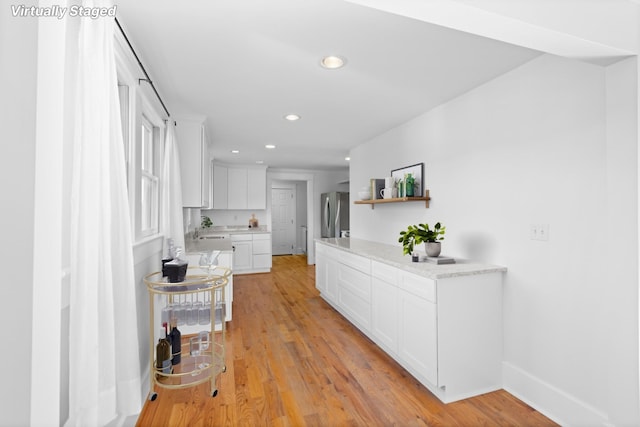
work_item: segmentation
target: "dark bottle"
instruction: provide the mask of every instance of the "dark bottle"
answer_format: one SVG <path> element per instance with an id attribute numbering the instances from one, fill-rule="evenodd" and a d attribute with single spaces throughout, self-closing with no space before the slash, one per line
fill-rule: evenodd
<path id="1" fill-rule="evenodd" d="M 166 330 L 164 327 L 160 329 L 160 338 L 156 347 L 156 366 L 157 370 L 165 374 L 171 374 L 171 346 L 169 342 L 166 338 Z"/>
<path id="2" fill-rule="evenodd" d="M 174 320 L 172 320 L 171 325 L 171 331 L 169 335 L 169 340 L 171 344 L 171 351 L 172 355 L 171 362 L 174 365 L 181 363 L 181 349 L 182 345 L 181 338 L 181 332 L 177 328 L 176 324 Z"/>

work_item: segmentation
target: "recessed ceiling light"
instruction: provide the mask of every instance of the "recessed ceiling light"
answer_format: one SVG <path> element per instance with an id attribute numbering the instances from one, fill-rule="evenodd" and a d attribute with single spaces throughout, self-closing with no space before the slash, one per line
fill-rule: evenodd
<path id="1" fill-rule="evenodd" d="M 276 146 L 271 144 L 267 144 L 266 146 L 265 144 L 265 148 L 270 149 L 275 149 L 276 147 Z"/>
<path id="2" fill-rule="evenodd" d="M 350 157 L 345 157 L 346 162 L 347 161 L 350 161 Z"/>
<path id="3" fill-rule="evenodd" d="M 321 66 L 327 69 L 337 69 L 343 67 L 345 63 L 344 59 L 340 57 L 331 55 L 332 56 L 327 56 L 322 58 L 321 62 Z"/>
<path id="4" fill-rule="evenodd" d="M 240 151 L 238 150 L 231 150 L 231 153 L 236 154 L 240 153 Z"/>
<path id="5" fill-rule="evenodd" d="M 300 119 L 300 116 L 296 114 L 287 114 L 289 115 L 285 115 L 284 118 L 289 121 L 295 121 Z"/>
<path id="6" fill-rule="evenodd" d="M 256 164 L 262 164 L 265 162 L 262 160 L 258 160 L 257 159 Z"/>

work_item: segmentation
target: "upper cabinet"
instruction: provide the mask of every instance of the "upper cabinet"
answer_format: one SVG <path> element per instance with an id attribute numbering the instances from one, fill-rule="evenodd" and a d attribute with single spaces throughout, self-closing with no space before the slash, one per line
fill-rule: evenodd
<path id="1" fill-rule="evenodd" d="M 266 166 L 256 166 L 226 165 L 215 163 L 213 165 L 213 209 L 227 209 L 231 210 L 242 209 L 251 209 L 262 210 L 266 209 Z"/>
<path id="2" fill-rule="evenodd" d="M 190 207 L 211 208 L 210 185 L 210 158 L 203 118 L 182 118 L 177 120 L 176 132 L 178 143 L 180 160 L 183 207 Z"/>

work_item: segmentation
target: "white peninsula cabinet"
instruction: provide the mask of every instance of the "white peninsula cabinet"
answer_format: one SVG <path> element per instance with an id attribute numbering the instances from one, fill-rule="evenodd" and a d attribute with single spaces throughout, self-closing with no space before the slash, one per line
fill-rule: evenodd
<path id="1" fill-rule="evenodd" d="M 321 239 L 316 241 L 316 285 L 323 298 L 364 333 L 445 403 L 470 397 L 502 388 L 502 276 L 506 268 L 467 262 L 450 265 L 435 265 L 424 262 L 412 263 L 410 257 L 404 257 L 400 247 L 352 239 Z"/>

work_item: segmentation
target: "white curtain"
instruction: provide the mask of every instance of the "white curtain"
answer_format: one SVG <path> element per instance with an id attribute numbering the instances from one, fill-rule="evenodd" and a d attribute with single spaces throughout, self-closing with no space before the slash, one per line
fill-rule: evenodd
<path id="1" fill-rule="evenodd" d="M 114 51 L 114 20 L 110 18 L 89 19 L 83 17 L 80 25 L 75 114 L 76 118 L 73 155 L 70 247 L 71 259 L 70 324 L 70 402 L 68 426 L 103 426 L 119 415 L 125 416 L 137 413 L 141 407 L 140 365 L 131 230 L 127 194 L 124 153 L 120 119 Z M 85 7 L 110 7 L 110 1 L 85 1 L 81 3 Z"/>
<path id="2" fill-rule="evenodd" d="M 161 209 L 162 227 L 165 238 L 173 238 L 175 246 L 185 248 L 182 203 L 182 195 L 180 173 L 180 164 L 177 139 L 176 140 L 175 123 L 169 118 L 167 126 L 164 151 L 164 159 L 162 171 L 162 205 Z M 166 239 L 165 240 L 165 246 L 163 255 L 166 254 Z"/>

